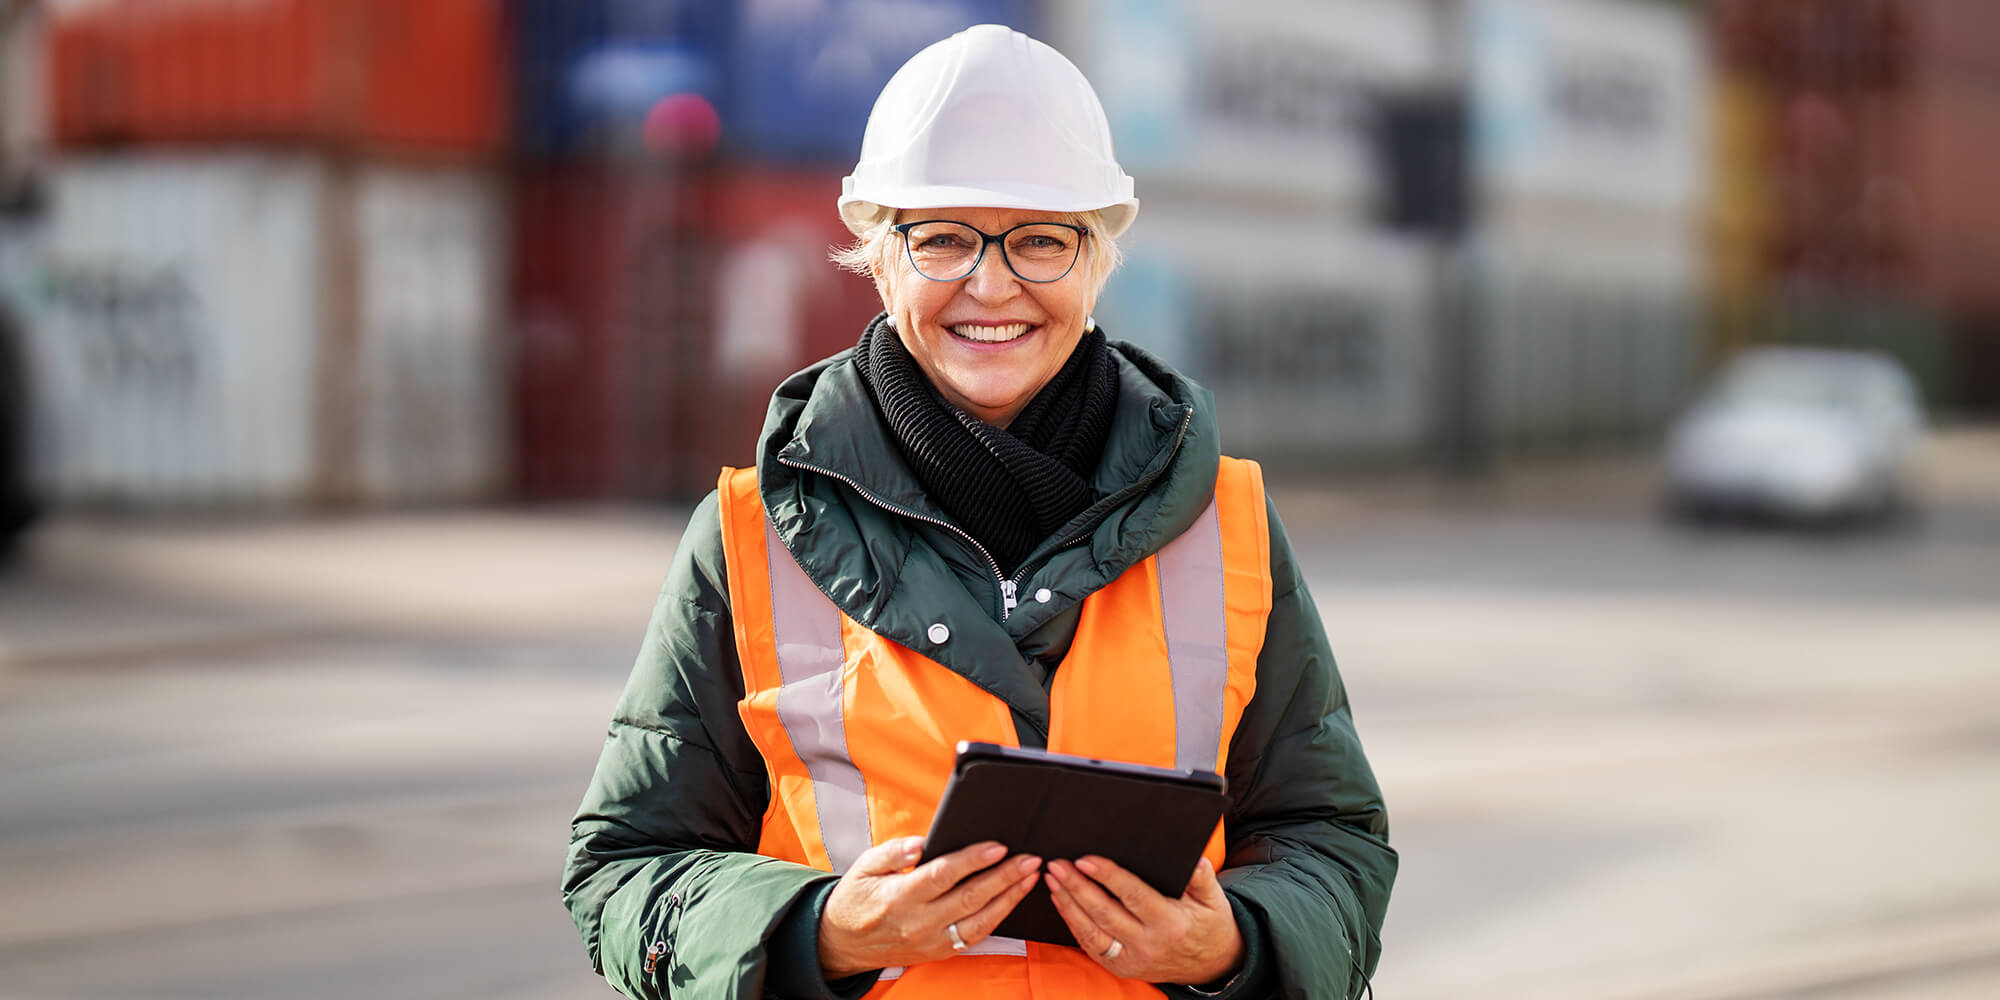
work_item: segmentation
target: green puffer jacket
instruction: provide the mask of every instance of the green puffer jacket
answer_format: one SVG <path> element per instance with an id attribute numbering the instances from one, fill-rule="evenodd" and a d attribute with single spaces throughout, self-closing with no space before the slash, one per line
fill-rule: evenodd
<path id="1" fill-rule="evenodd" d="M 1010 704 L 1023 745 L 1046 746 L 1049 723 L 1048 677 L 1069 647 L 1083 598 L 1179 535 L 1207 506 L 1216 475 L 1219 441 L 1208 393 L 1133 346 L 1114 343 L 1122 392 L 1094 486 L 1103 499 L 1029 557 L 1013 582 L 1023 595 L 1052 590 L 1050 602 L 1026 600 L 1003 614 L 1003 582 L 990 560 L 920 491 L 846 352 L 787 379 L 774 394 L 757 461 L 765 507 L 806 571 L 849 617 L 892 640 L 920 649 Z M 814 933 L 833 876 L 753 853 L 769 798 L 765 766 L 736 714 L 743 686 L 733 639 L 716 496 L 695 510 L 658 599 L 643 647 L 610 725 L 598 767 L 574 821 L 563 894 L 597 970 L 630 997 L 852 996 L 868 982 L 828 985 L 819 978 Z M 1397 865 L 1378 788 L 1360 745 L 1322 626 L 1274 511 L 1271 538 L 1274 599 L 1254 695 L 1234 736 L 1228 759 L 1227 860 L 1221 879 L 1245 933 L 1247 971 L 1226 994 L 1330 998 L 1355 996 L 1377 960 L 1381 925 Z M 922 638 L 931 623 L 948 622 L 953 641 L 939 649 Z"/>

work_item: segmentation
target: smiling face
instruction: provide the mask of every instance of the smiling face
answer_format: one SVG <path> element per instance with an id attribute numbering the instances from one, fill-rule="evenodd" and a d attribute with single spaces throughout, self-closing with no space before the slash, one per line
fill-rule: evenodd
<path id="1" fill-rule="evenodd" d="M 877 288 L 903 345 L 945 399 L 988 424 L 1005 428 L 1066 362 L 1083 335 L 1099 288 L 1088 258 L 1096 252 L 1095 238 L 1085 240 L 1078 263 L 1061 279 L 1047 283 L 1024 282 L 1009 269 L 998 247 L 990 246 L 971 276 L 950 283 L 926 279 L 911 266 L 902 235 L 892 234 L 874 266 Z M 1072 222 L 1065 214 L 997 208 L 906 209 L 905 219 L 939 219 L 964 223 L 991 235 L 1028 222 Z"/>

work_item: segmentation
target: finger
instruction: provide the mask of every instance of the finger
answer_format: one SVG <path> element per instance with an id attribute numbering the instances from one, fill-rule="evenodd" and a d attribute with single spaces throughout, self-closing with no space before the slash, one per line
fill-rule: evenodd
<path id="1" fill-rule="evenodd" d="M 850 866 L 849 872 L 862 875 L 889 875 L 907 870 L 920 856 L 924 840 L 920 837 L 905 837 L 890 840 L 874 846 L 860 854 Z"/>
<path id="2" fill-rule="evenodd" d="M 1069 863 L 1058 861 L 1050 865 L 1062 888 L 1095 925 L 1113 937 L 1138 939 L 1145 922 L 1129 910 L 1121 901 Z"/>
<path id="3" fill-rule="evenodd" d="M 1110 948 L 1114 936 L 1098 925 L 1069 891 L 1065 884 L 1053 877 L 1053 863 L 1048 880 L 1052 901 L 1059 915 L 1069 928 L 1079 947 L 1101 965 L 1107 964 L 1102 954 Z"/>
<path id="4" fill-rule="evenodd" d="M 1185 898 L 1208 909 L 1225 909 L 1229 907 L 1227 898 L 1221 887 L 1213 867 L 1208 858 L 1204 857 L 1199 860 L 1185 893 Z"/>
<path id="5" fill-rule="evenodd" d="M 1140 878 L 1105 858 L 1094 856 L 1086 856 L 1077 860 L 1076 869 L 1108 891 L 1128 911 L 1142 922 L 1154 922 L 1172 908 L 1173 901 L 1155 890 Z"/>
<path id="6" fill-rule="evenodd" d="M 926 862 L 916 870 L 928 890 L 924 902 L 933 902 L 957 888 L 961 882 L 975 873 L 992 866 L 1006 856 L 1006 847 L 996 842 L 990 841 L 972 845 Z"/>
<path id="7" fill-rule="evenodd" d="M 1024 877 L 1032 877 L 1040 867 L 1041 859 L 1031 856 L 1021 856 L 997 865 L 962 881 L 949 896 L 940 901 L 947 914 L 955 914 L 957 920 L 962 921 L 987 906 L 991 901 L 1007 892 Z"/>
<path id="8" fill-rule="evenodd" d="M 1037 862 L 1031 866 L 1023 866 L 1018 863 L 1002 866 L 1010 875 L 1011 881 L 974 913 L 957 921 L 962 937 L 970 943 L 976 943 L 991 935 L 1041 878 L 1038 859 L 1025 859 Z"/>

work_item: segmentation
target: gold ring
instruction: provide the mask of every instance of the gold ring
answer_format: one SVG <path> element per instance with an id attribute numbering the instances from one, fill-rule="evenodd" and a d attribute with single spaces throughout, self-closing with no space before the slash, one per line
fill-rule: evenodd
<path id="1" fill-rule="evenodd" d="M 951 941 L 951 945 L 954 951 L 962 951 L 968 946 L 961 936 L 954 922 L 947 925 L 946 929 Z"/>
<path id="2" fill-rule="evenodd" d="M 1116 959 L 1122 954 L 1123 948 L 1122 942 L 1115 938 L 1113 938 L 1110 945 L 1101 953 L 1101 957 L 1107 961 Z"/>

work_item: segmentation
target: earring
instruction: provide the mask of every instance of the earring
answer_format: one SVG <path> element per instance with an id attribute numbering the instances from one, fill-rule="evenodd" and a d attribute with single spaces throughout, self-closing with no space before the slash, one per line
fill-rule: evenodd
<path id="1" fill-rule="evenodd" d="M 1085 333 L 1094 333 L 1098 329 L 1093 315 L 1086 316 L 1085 327 Z"/>

